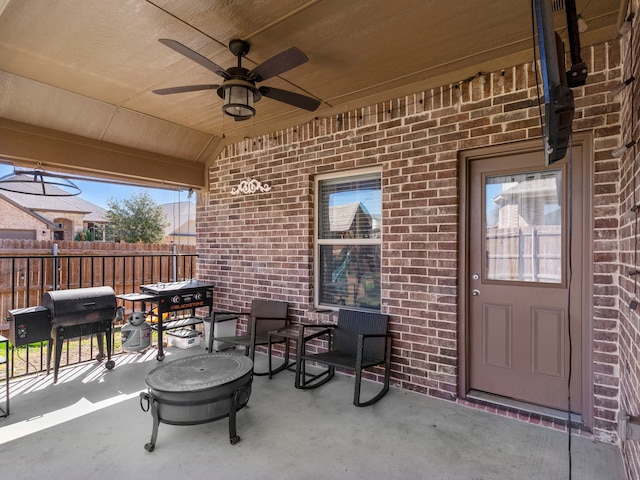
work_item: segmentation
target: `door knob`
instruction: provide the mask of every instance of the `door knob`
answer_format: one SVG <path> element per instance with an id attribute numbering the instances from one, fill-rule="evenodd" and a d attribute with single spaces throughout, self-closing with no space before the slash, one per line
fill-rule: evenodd
<path id="1" fill-rule="evenodd" d="M 472 292 L 472 296 L 478 296 L 480 295 L 480 291 L 478 289 L 474 289 Z"/>

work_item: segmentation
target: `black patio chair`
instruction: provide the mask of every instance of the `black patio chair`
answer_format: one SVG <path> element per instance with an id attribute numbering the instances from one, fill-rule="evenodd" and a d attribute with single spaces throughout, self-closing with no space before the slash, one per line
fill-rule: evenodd
<path id="1" fill-rule="evenodd" d="M 249 356 L 253 362 L 255 359 L 255 350 L 257 346 L 268 345 L 268 332 L 288 326 L 290 322 L 288 315 L 288 302 L 274 300 L 256 299 L 252 299 L 251 312 L 224 312 L 216 311 L 214 315 L 227 314 L 245 315 L 248 316 L 246 334 L 222 337 L 213 337 L 212 340 L 245 347 L 245 355 Z M 285 354 L 283 363 L 273 370 L 258 373 L 254 371 L 254 375 L 267 375 L 276 373 L 292 366 L 293 364 L 289 364 L 289 344 L 282 339 L 271 343 L 285 343 Z"/>
<path id="2" fill-rule="evenodd" d="M 301 351 L 302 373 L 299 378 L 298 388 L 307 389 L 316 388 L 324 384 L 334 376 L 336 367 L 355 372 L 355 387 L 353 405 L 360 407 L 368 406 L 375 403 L 385 395 L 389 389 L 389 384 L 391 364 L 391 335 L 387 333 L 388 323 L 388 315 L 376 313 L 355 311 L 342 309 L 338 313 L 337 325 L 329 327 L 328 351 L 320 353 L 306 354 L 306 343 L 315 338 L 328 334 L 326 330 L 321 331 L 314 335 L 307 336 Z M 380 365 L 384 365 L 384 377 L 382 389 L 370 400 L 362 402 L 360 398 L 362 371 Z M 327 370 L 307 378 L 305 372 L 306 361 L 327 365 Z"/>

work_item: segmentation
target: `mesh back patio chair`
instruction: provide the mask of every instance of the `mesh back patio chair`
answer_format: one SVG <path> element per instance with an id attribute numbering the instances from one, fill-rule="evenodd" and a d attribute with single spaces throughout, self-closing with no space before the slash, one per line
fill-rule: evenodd
<path id="1" fill-rule="evenodd" d="M 268 345 L 268 332 L 285 327 L 289 325 L 288 309 L 288 302 L 274 300 L 256 299 L 252 299 L 251 311 L 247 313 L 229 312 L 216 312 L 216 314 L 229 314 L 234 313 L 248 316 L 246 333 L 240 335 L 220 337 L 213 337 L 213 339 L 222 342 L 245 347 L 245 355 L 248 355 L 254 362 L 256 346 Z M 283 341 L 271 342 L 274 343 L 285 343 L 285 353 L 283 363 L 271 371 L 263 372 L 258 373 L 254 371 L 254 375 L 264 375 L 273 374 L 283 370 L 291 366 L 288 362 L 289 356 L 289 344 Z"/>
<path id="2" fill-rule="evenodd" d="M 308 379 L 304 373 L 300 377 L 298 388 L 307 389 L 319 387 L 331 379 L 335 373 L 335 367 L 355 372 L 354 405 L 360 407 L 371 405 L 381 399 L 389 389 L 389 385 L 391 361 L 391 336 L 387 331 L 389 316 L 377 313 L 363 312 L 341 309 L 338 313 L 337 324 L 329 329 L 328 351 L 319 353 L 306 354 L 303 346 L 301 362 L 308 361 L 326 365 L 328 369 Z M 379 365 L 384 365 L 384 374 L 383 385 L 380 391 L 371 399 L 363 402 L 360 398 L 362 371 Z M 306 342 L 312 340 L 316 336 L 308 336 Z M 319 332 L 319 336 L 327 332 Z"/>

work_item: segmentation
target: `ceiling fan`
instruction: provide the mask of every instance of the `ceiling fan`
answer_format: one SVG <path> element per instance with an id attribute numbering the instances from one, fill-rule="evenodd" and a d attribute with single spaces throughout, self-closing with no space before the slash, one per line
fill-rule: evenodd
<path id="1" fill-rule="evenodd" d="M 256 87 L 257 83 L 279 75 L 308 61 L 308 57 L 299 49 L 292 47 L 279 53 L 265 61 L 251 70 L 242 67 L 242 57 L 247 55 L 250 49 L 249 43 L 243 40 L 235 39 L 229 43 L 229 51 L 238 58 L 237 66 L 224 69 L 213 62 L 182 44 L 174 40 L 161 38 L 159 41 L 170 48 L 203 66 L 223 78 L 222 84 L 210 84 L 173 87 L 153 90 L 155 94 L 163 95 L 213 89 L 224 100 L 223 112 L 233 117 L 237 121 L 246 120 L 255 115 L 254 103 L 258 101 L 263 96 L 300 108 L 310 111 L 316 110 L 320 104 L 319 100 L 303 95 L 289 91 L 266 86 Z"/>

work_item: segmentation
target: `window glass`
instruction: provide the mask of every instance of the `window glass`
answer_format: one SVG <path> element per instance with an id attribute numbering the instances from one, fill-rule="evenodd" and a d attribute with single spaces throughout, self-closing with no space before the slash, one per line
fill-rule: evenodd
<path id="1" fill-rule="evenodd" d="M 333 179 L 320 182 L 319 195 L 320 210 L 319 215 L 320 222 L 319 235 L 320 239 L 349 238 L 370 238 L 379 237 L 380 229 L 381 191 L 379 174 L 376 179 L 367 176 L 350 179 Z"/>
<path id="2" fill-rule="evenodd" d="M 486 177 L 485 182 L 485 279 L 492 280 L 525 282 L 562 283 L 562 245 L 561 170 L 511 175 Z"/>
<path id="3" fill-rule="evenodd" d="M 317 190 L 318 224 L 316 242 L 317 295 L 316 304 L 324 306 L 349 306 L 359 308 L 380 310 L 380 254 L 381 210 L 382 201 L 380 172 L 318 179 Z"/>
<path id="4" fill-rule="evenodd" d="M 335 246 L 331 245 L 320 245 L 320 261 L 322 276 L 320 284 L 320 303 L 326 305 L 335 305 L 354 306 L 379 310 L 380 306 L 380 247 L 376 245 L 368 245 L 364 246 L 348 245 Z"/>

